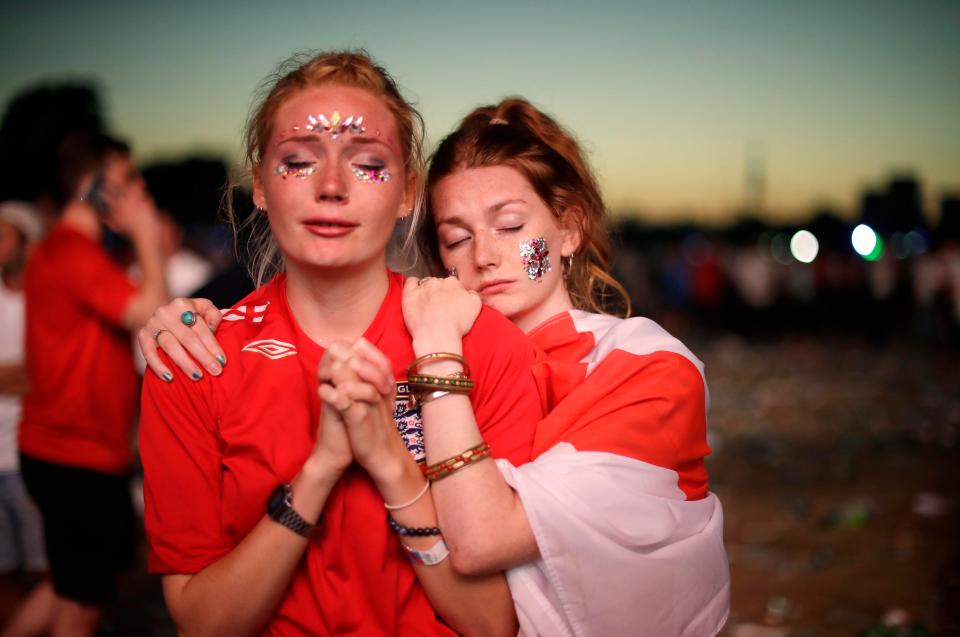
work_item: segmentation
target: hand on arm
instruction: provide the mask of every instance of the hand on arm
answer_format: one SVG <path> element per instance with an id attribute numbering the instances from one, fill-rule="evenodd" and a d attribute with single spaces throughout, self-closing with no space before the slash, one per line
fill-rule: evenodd
<path id="1" fill-rule="evenodd" d="M 397 523 L 409 527 L 437 527 L 437 518 L 429 491 L 424 491 L 425 479 L 398 434 L 393 416 L 395 384 L 390 360 L 364 338 L 351 346 L 336 342 L 327 349 L 328 366 L 321 365 L 321 377 L 326 372 L 327 389 L 320 394 L 326 402 L 324 409 L 338 409 L 347 428 L 354 457 L 368 472 L 387 503 L 403 506 L 390 512 Z M 448 559 L 434 565 L 413 565 L 418 577 L 434 607 L 455 630 L 466 635 L 515 635 L 517 628 L 515 613 L 505 580 L 501 573 L 484 577 L 467 577 L 455 572 Z M 440 537 L 400 537 L 405 546 L 421 551 L 433 549 Z"/>
<path id="2" fill-rule="evenodd" d="M 478 462 L 462 469 L 435 483 L 432 489 L 438 516 L 450 547 L 452 564 L 460 573 L 474 574 L 494 572 L 535 559 L 540 553 L 519 497 L 507 484 L 492 459 Z M 464 290 L 458 281 L 449 278 L 428 280 L 423 286 L 409 278 L 405 285 L 403 307 L 405 321 L 413 339 L 415 357 L 438 352 L 463 353 L 462 338 L 471 328 L 480 310 L 480 300 L 475 294 Z M 425 403 L 421 408 L 428 465 L 454 456 L 476 445 L 482 439 L 469 398 L 463 394 L 450 394 Z M 437 361 L 421 367 L 422 373 L 444 376 L 460 370 L 460 364 L 449 361 Z"/>
<path id="3" fill-rule="evenodd" d="M 222 319 L 220 311 L 207 299 L 194 299 L 178 298 L 158 308 L 138 332 L 137 337 L 148 366 L 162 380 L 174 379 L 172 371 L 158 355 L 158 348 L 163 350 L 170 358 L 188 377 L 195 378 L 202 376 L 203 370 L 218 376 L 226 362 L 226 357 L 214 334 Z M 198 321 L 191 327 L 185 326 L 180 318 L 185 311 L 194 312 Z"/>

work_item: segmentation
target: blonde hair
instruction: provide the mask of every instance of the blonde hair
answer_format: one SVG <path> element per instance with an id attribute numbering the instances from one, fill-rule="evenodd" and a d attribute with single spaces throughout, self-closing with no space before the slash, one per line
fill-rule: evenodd
<path id="1" fill-rule="evenodd" d="M 461 169 L 502 165 L 512 167 L 524 176 L 557 219 L 576 207 L 581 213 L 576 219 L 581 236 L 581 243 L 564 272 L 565 285 L 575 308 L 604 313 L 613 305 L 623 305 L 627 316 L 630 311 L 629 294 L 610 273 L 611 247 L 606 222 L 607 213 L 597 184 L 575 138 L 552 118 L 522 98 L 512 97 L 494 105 L 479 107 L 465 117 L 457 129 L 442 141 L 432 156 L 426 182 L 426 209 L 432 213 L 430 191 L 441 179 Z M 441 269 L 436 226 L 432 214 L 428 214 L 418 234 L 418 246 L 432 269 Z"/>
<path id="2" fill-rule="evenodd" d="M 417 192 L 421 192 L 420 183 L 422 175 L 424 130 L 422 116 L 401 94 L 397 84 L 384 68 L 375 63 L 364 50 L 351 51 L 315 52 L 298 53 L 281 63 L 277 70 L 262 83 L 249 115 L 244 137 L 244 177 L 250 177 L 260 166 L 273 131 L 275 116 L 282 105 L 295 94 L 307 88 L 326 85 L 336 85 L 364 89 L 380 99 L 394 115 L 406 175 L 414 175 Z M 284 269 L 283 256 L 272 234 L 266 216 L 255 211 L 244 216 L 235 209 L 232 192 L 239 184 L 233 183 L 226 197 L 226 210 L 238 248 L 256 287 Z M 241 245 L 240 236 L 250 237 Z M 419 202 L 414 207 L 419 216 Z"/>

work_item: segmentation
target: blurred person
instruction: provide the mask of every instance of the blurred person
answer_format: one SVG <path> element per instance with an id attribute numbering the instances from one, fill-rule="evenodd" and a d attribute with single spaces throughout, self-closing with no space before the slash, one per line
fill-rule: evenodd
<path id="1" fill-rule="evenodd" d="M 402 277 L 387 270 L 387 247 L 398 218 L 411 214 L 422 173 L 420 117 L 384 70 L 362 53 L 337 52 L 293 57 L 282 66 L 251 111 L 246 138 L 246 165 L 252 179 L 255 210 L 246 220 L 254 227 L 248 237 L 257 289 L 227 312 L 220 335 L 225 347 L 217 359 L 176 378 L 171 372 L 145 378 L 140 429 L 150 570 L 161 574 L 166 606 L 182 634 L 391 635 L 516 634 L 516 620 L 503 574 L 467 578 L 456 573 L 447 559 L 430 492 L 418 465 L 425 457 L 419 412 L 402 389 L 415 346 L 401 316 Z M 542 416 L 532 372 L 533 351 L 517 327 L 488 309 L 454 327 L 464 332 L 462 354 L 469 359 L 476 388 L 471 397 L 481 432 L 493 454 L 519 464 L 529 459 L 534 423 Z M 344 403 L 338 390 L 361 383 L 347 359 L 356 348 L 378 351 L 384 383 L 375 395 Z M 146 343 L 171 344 L 182 332 L 200 334 L 202 319 L 184 307 L 176 311 L 175 325 L 144 328 Z"/>
<path id="2" fill-rule="evenodd" d="M 94 635 L 104 604 L 114 592 L 116 573 L 131 566 L 135 547 L 135 521 L 129 493 L 129 473 L 132 462 L 130 435 L 135 416 L 138 385 L 128 331 L 140 327 L 166 296 L 162 254 L 156 239 L 160 230 L 157 211 L 125 144 L 100 133 L 79 133 L 66 138 L 59 151 L 63 206 L 58 220 L 36 248 L 23 276 L 26 304 L 26 360 L 29 388 L 25 396 L 19 435 L 22 474 L 28 490 L 43 515 L 45 541 L 55 599 L 50 609 L 30 606 L 30 599 L 15 619 L 22 635 L 35 628 L 53 635 Z M 142 275 L 139 285 L 130 282 L 123 267 L 112 260 L 101 244 L 107 229 L 129 240 Z"/>
<path id="3" fill-rule="evenodd" d="M 21 409 L 21 398 L 28 386 L 24 358 L 24 321 L 23 274 L 27 259 L 35 244 L 43 236 L 44 228 L 41 214 L 28 203 L 16 201 L 0 202 L 0 573 L 18 570 L 41 572 L 46 570 L 40 514 L 26 492 L 19 470 L 17 435 Z"/>
<path id="4" fill-rule="evenodd" d="M 452 392 L 422 392 L 428 483 L 455 569 L 468 575 L 506 570 L 522 635 L 715 635 L 723 626 L 729 607 L 729 575 L 722 537 L 722 512 L 717 497 L 709 492 L 705 467 L 707 394 L 702 363 L 684 346 L 647 318 L 620 319 L 603 313 L 605 296 L 625 297 L 623 289 L 609 276 L 604 204 L 577 142 L 551 118 L 522 99 L 508 99 L 500 104 L 476 109 L 441 143 L 431 161 L 427 183 L 427 216 L 419 241 L 435 273 L 448 272 L 460 278 L 409 278 L 404 286 L 403 313 L 418 361 L 426 359 L 422 373 L 450 378 L 465 374 L 463 335 L 485 303 L 520 326 L 540 352 L 535 370 L 542 403 L 550 413 L 537 424 L 532 462 L 462 462 L 458 468 L 446 468 L 441 459 L 475 447 L 483 439 L 466 396 Z M 221 315 L 203 300 L 178 300 L 159 312 L 139 334 L 148 360 L 158 375 L 170 373 L 149 333 L 169 331 L 206 365 L 222 354 L 206 324 L 218 326 Z M 363 346 L 334 352 L 342 364 L 357 371 L 359 378 L 336 384 L 325 407 L 348 417 L 348 409 L 389 397 L 390 365 L 378 351 Z M 159 343 L 185 371 L 196 367 L 178 342 L 165 338 Z M 204 315 L 199 330 L 182 330 L 174 318 L 184 307 Z"/>

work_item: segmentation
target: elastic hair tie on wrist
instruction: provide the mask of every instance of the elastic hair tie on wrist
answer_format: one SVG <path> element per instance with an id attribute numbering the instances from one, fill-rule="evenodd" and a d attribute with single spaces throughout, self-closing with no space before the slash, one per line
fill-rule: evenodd
<path id="1" fill-rule="evenodd" d="M 413 498 L 405 503 L 394 505 L 388 504 L 384 501 L 384 507 L 388 510 L 398 510 L 409 507 L 419 501 L 426 493 L 429 489 L 431 485 L 430 481 L 428 479 L 419 493 Z"/>

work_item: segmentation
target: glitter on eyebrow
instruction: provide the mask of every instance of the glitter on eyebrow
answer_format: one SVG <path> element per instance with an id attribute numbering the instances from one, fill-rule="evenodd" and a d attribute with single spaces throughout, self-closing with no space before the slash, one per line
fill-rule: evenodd
<path id="1" fill-rule="evenodd" d="M 274 169 L 274 174 L 281 177 L 282 179 L 286 179 L 289 175 L 300 179 L 304 179 L 316 172 L 316 165 L 312 165 L 299 167 L 294 167 L 287 163 L 282 163 Z"/>
<path id="2" fill-rule="evenodd" d="M 305 128 L 310 131 L 319 134 L 326 132 L 330 133 L 332 139 L 337 139 L 340 135 L 348 132 L 354 134 L 364 133 L 366 130 L 363 125 L 363 116 L 350 116 L 343 120 L 339 111 L 334 111 L 328 119 L 324 114 L 308 115 L 308 122 Z"/>
<path id="3" fill-rule="evenodd" d="M 384 183 L 389 181 L 392 176 L 388 169 L 384 168 L 371 168 L 367 169 L 354 166 L 352 171 L 357 180 L 363 183 Z"/>
<path id="4" fill-rule="evenodd" d="M 519 244 L 522 266 L 527 275 L 530 280 L 540 281 L 545 274 L 551 271 L 551 265 L 549 257 L 549 250 L 546 241 L 543 237 L 523 241 Z"/>

